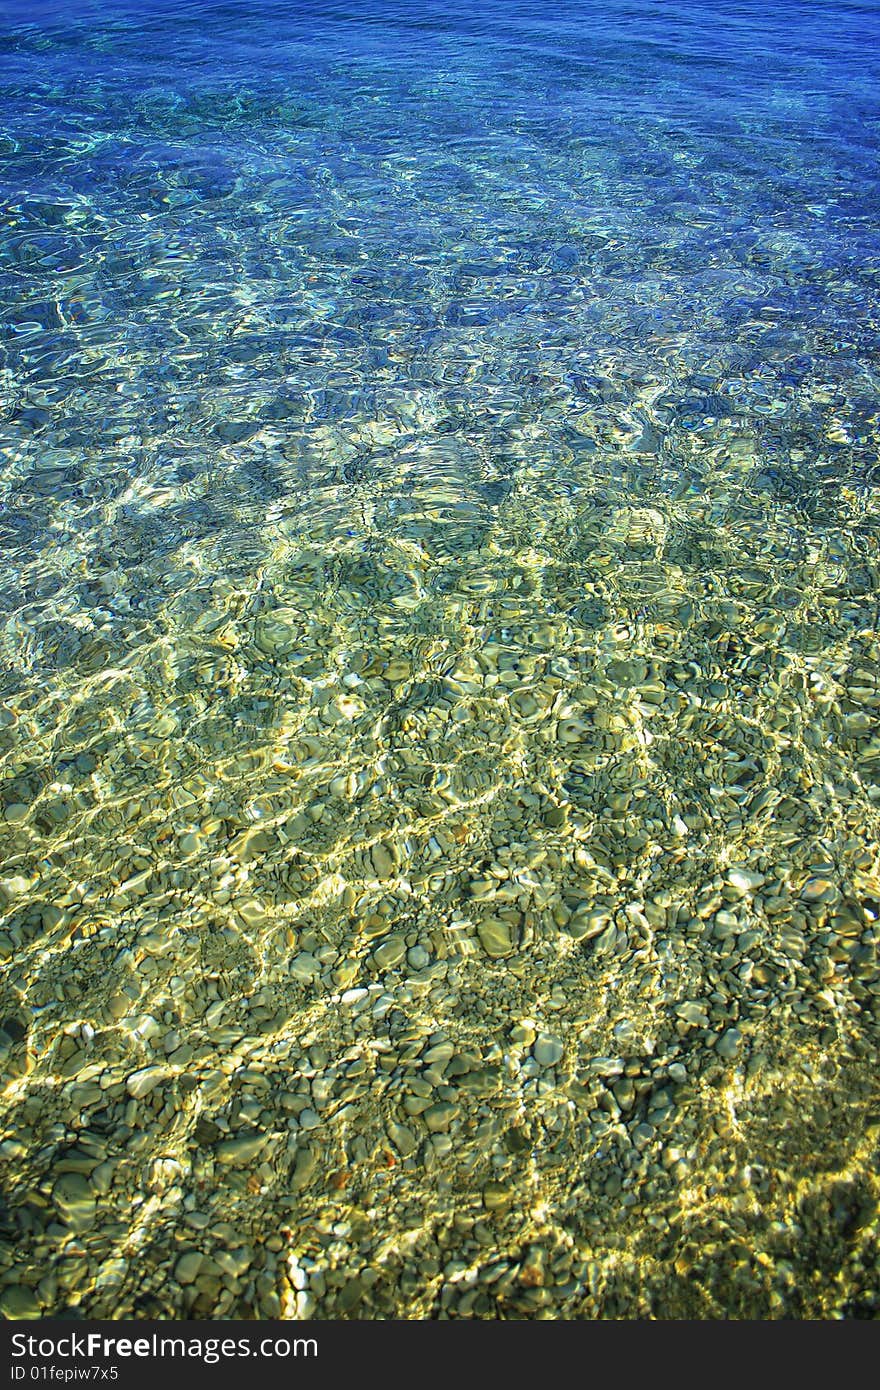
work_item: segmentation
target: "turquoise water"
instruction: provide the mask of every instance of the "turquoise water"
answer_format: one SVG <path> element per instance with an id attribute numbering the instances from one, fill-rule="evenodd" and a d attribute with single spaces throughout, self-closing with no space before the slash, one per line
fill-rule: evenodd
<path id="1" fill-rule="evenodd" d="M 367 4 L 0 4 L 0 958 L 5 1253 L 0 1256 L 0 1306 L 7 1316 L 318 1317 L 843 1317 L 876 1315 L 876 1017 L 880 912 L 877 334 L 880 305 L 880 8 L 868 3 Z"/>

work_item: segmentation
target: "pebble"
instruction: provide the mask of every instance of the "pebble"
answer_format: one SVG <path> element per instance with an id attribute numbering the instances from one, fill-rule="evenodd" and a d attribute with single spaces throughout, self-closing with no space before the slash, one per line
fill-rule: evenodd
<path id="1" fill-rule="evenodd" d="M 383 971 L 391 969 L 402 962 L 406 953 L 405 940 L 399 936 L 391 936 L 381 942 L 374 952 L 374 959 L 378 968 Z"/>
<path id="2" fill-rule="evenodd" d="M 410 1156 L 417 1150 L 418 1142 L 411 1129 L 389 1118 L 387 1125 L 387 1130 L 390 1141 L 404 1159 Z"/>
<path id="3" fill-rule="evenodd" d="M 136 1099 L 142 1098 L 149 1094 L 158 1084 L 167 1079 L 168 1074 L 163 1067 L 156 1066 L 150 1066 L 131 1073 L 126 1080 L 126 1088 L 130 1096 Z"/>
<path id="4" fill-rule="evenodd" d="M 489 918 L 480 923 L 477 929 L 480 942 L 487 955 L 492 959 L 499 959 L 511 954 L 513 947 L 513 941 L 512 930 L 509 924 L 498 918 Z"/>
<path id="5" fill-rule="evenodd" d="M 546 1068 L 554 1066 L 564 1056 L 564 1044 L 560 1039 L 548 1033 L 540 1033 L 537 1038 L 532 1049 L 535 1059 L 541 1067 Z"/>
<path id="6" fill-rule="evenodd" d="M 267 1136 L 263 1134 L 259 1134 L 224 1140 L 217 1144 L 215 1154 L 218 1161 L 223 1164 L 233 1166 L 241 1166 L 251 1163 L 261 1152 L 267 1141 Z"/>
<path id="7" fill-rule="evenodd" d="M 830 880 L 820 877 L 816 877 L 808 880 L 803 887 L 800 895 L 802 900 L 808 903 L 815 903 L 822 904 L 836 902 L 839 896 L 837 888 Z"/>
<path id="8" fill-rule="evenodd" d="M 734 913 L 724 910 L 720 910 L 714 915 L 715 936 L 723 939 L 736 933 L 739 927 L 739 921 Z"/>
<path id="9" fill-rule="evenodd" d="M 369 992 L 365 987 L 349 988 L 343 992 L 340 997 L 340 1001 L 343 1005 L 353 1008 L 366 1003 L 369 998 Z"/>
<path id="10" fill-rule="evenodd" d="M 389 662 L 384 672 L 385 678 L 392 683 L 399 683 L 405 681 L 410 677 L 412 670 L 411 663 L 404 659 L 396 658 Z"/>
<path id="11" fill-rule="evenodd" d="M 77 1232 L 86 1230 L 94 1223 L 97 1207 L 96 1197 L 85 1174 L 77 1172 L 68 1172 L 58 1178 L 52 1189 L 52 1198 L 63 1222 Z"/>
<path id="12" fill-rule="evenodd" d="M 254 636 L 255 644 L 263 653 L 272 657 L 284 657 L 293 653 L 302 640 L 302 619 L 294 609 L 280 607 L 257 618 Z"/>
<path id="13" fill-rule="evenodd" d="M 622 1074 L 625 1067 L 625 1062 L 623 1058 L 602 1056 L 591 1059 L 589 1064 L 590 1070 L 601 1076 L 614 1077 Z"/>
<path id="14" fill-rule="evenodd" d="M 471 898 L 477 901 L 485 900 L 496 897 L 498 889 L 498 882 L 494 879 L 482 879 L 476 878 L 470 880 L 468 887 Z"/>
<path id="15" fill-rule="evenodd" d="M 431 1106 L 425 1110 L 422 1117 L 430 1132 L 439 1133 L 447 1131 L 459 1112 L 457 1106 L 450 1102 L 441 1102 Z"/>
<path id="16" fill-rule="evenodd" d="M 14 824 L 20 823 L 26 819 L 29 813 L 29 807 L 23 803 L 12 803 L 5 808 L 4 815 L 7 822 Z"/>
<path id="17" fill-rule="evenodd" d="M 371 854 L 372 865 L 377 878 L 383 881 L 393 877 L 395 866 L 393 856 L 387 847 L 381 843 L 373 846 Z"/>
<path id="18" fill-rule="evenodd" d="M 629 1078 L 625 1078 L 612 1086 L 612 1092 L 618 1104 L 622 1110 L 627 1110 L 631 1108 L 635 1101 L 636 1096 L 634 1084 Z"/>
<path id="19" fill-rule="evenodd" d="M 175 1263 L 174 1270 L 174 1276 L 177 1282 L 182 1285 L 192 1285 L 203 1267 L 203 1257 L 201 1253 L 193 1249 L 182 1254 Z"/>
<path id="20" fill-rule="evenodd" d="M 632 1133 L 633 1142 L 637 1148 L 641 1149 L 648 1145 L 653 1139 L 656 1132 L 654 1128 L 650 1123 L 642 1122 L 634 1126 Z"/>
<path id="21" fill-rule="evenodd" d="M 294 1191 L 299 1190 L 307 1186 L 316 1171 L 318 1163 L 316 1152 L 308 1147 L 299 1147 L 296 1153 L 294 1165 L 291 1175 L 291 1185 Z"/>
<path id="22" fill-rule="evenodd" d="M 315 979 L 321 974 L 322 968 L 321 962 L 311 952 L 301 952 L 291 960 L 289 969 L 293 978 L 305 983 Z"/>
<path id="23" fill-rule="evenodd" d="M 565 928 L 566 932 L 576 940 L 589 940 L 601 934 L 611 924 L 611 915 L 605 911 L 588 910 L 577 910 L 568 921 Z"/>
<path id="24" fill-rule="evenodd" d="M 367 1291 L 367 1287 L 362 1279 L 358 1277 L 354 1277 L 347 1280 L 338 1291 L 335 1299 L 336 1307 L 343 1312 L 351 1311 L 362 1301 Z"/>
<path id="25" fill-rule="evenodd" d="M 0 1293 L 0 1311 L 6 1319 L 13 1320 L 35 1320 L 43 1317 L 43 1311 L 33 1290 L 23 1285 L 6 1286 Z"/>
<path id="26" fill-rule="evenodd" d="M 241 1246 L 229 1250 L 217 1249 L 214 1253 L 214 1258 L 219 1267 L 234 1278 L 242 1278 L 252 1266 L 254 1258 L 253 1250 L 247 1246 Z"/>
<path id="27" fill-rule="evenodd" d="M 483 1202 L 487 1210 L 494 1211 L 502 1211 L 510 1206 L 514 1198 L 514 1190 L 508 1182 L 502 1181 L 490 1181 L 483 1187 Z"/>
<path id="28" fill-rule="evenodd" d="M 675 1011 L 678 1018 L 684 1022 L 694 1026 L 708 1026 L 708 1013 L 705 1006 L 701 1003 L 696 1001 L 685 1001 L 676 1007 Z"/>
<path id="29" fill-rule="evenodd" d="M 264 923 L 267 915 L 265 906 L 256 899 L 234 901 L 233 906 L 239 917 L 250 927 L 255 927 Z"/>
<path id="30" fill-rule="evenodd" d="M 733 868 L 728 871 L 726 878 L 726 883 L 735 893 L 739 897 L 745 897 L 752 894 L 766 882 L 764 875 L 739 868 Z"/>
<path id="31" fill-rule="evenodd" d="M 716 1049 L 721 1057 L 728 1058 L 736 1057 L 742 1042 L 742 1034 L 737 1028 L 730 1028 L 725 1031 L 716 1042 Z"/>

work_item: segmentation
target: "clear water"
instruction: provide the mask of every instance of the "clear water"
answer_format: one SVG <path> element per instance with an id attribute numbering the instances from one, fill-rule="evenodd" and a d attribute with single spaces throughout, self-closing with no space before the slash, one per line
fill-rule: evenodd
<path id="1" fill-rule="evenodd" d="M 0 1304 L 9 1315 L 560 1317 L 870 1316 L 875 1313 L 878 843 L 878 310 L 880 306 L 880 9 L 873 3 L 261 4 L 29 4 L 0 4 L 0 746 L 2 750 L 5 1258 Z M 449 1040 L 465 1071 L 434 1073 L 425 1053 Z M 194 1283 L 168 1277 L 192 1248 L 206 1260 Z M 539 1061 L 529 1030 L 562 1041 L 562 1058 Z M 220 1145 L 244 1136 L 258 1146 L 246 1169 Z M 455 1108 L 427 1126 L 418 1099 Z M 232 1272 L 214 1256 L 245 1249 Z"/>

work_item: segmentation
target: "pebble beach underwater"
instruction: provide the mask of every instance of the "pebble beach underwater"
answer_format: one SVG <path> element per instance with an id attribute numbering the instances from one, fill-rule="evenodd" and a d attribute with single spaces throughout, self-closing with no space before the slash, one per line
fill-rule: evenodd
<path id="1" fill-rule="evenodd" d="M 871 0 L 508 0 L 84 0 L 2 0 L 0 25 L 0 1312 L 8 1319 L 871 1319 L 880 1316 L 880 968 L 880 7 Z"/>

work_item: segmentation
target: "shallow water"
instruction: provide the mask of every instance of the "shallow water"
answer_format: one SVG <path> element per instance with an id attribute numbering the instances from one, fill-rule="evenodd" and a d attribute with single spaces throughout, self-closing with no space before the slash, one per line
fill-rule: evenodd
<path id="1" fill-rule="evenodd" d="M 558 15 L 527 5 L 158 4 L 0 6 L 0 700 L 4 1253 L 0 1257 L 0 1307 L 8 1316 L 317 1317 L 872 1317 L 877 1313 L 877 946 L 880 935 L 877 322 L 880 305 L 880 12 L 870 4 L 567 4 Z"/>

